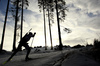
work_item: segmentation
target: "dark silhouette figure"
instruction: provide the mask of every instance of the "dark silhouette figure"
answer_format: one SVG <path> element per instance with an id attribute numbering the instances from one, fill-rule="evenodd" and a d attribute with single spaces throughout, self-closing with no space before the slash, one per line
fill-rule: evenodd
<path id="1" fill-rule="evenodd" d="M 36 32 L 34 32 L 34 34 L 31 32 L 28 33 L 30 34 L 26 33 L 25 35 L 21 40 L 19 43 L 18 47 L 17 48 L 13 53 L 9 59 L 8 58 L 7 62 L 10 61 L 13 56 L 19 51 L 20 51 L 20 49 L 23 45 L 27 51 L 27 52 L 26 56 L 25 61 L 31 60 L 32 59 L 28 57 L 29 54 L 31 50 L 31 46 L 30 48 L 27 42 L 31 39 L 30 38 L 35 36 Z"/>

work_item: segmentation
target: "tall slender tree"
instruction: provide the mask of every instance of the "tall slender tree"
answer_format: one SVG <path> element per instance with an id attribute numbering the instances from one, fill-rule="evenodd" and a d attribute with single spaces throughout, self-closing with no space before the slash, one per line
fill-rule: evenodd
<path id="1" fill-rule="evenodd" d="M 62 50 L 62 45 L 63 47 L 61 35 L 60 25 L 60 21 L 64 21 L 66 15 L 65 12 L 66 8 L 65 5 L 65 1 L 63 0 L 46 0 L 46 4 L 48 4 L 50 5 L 44 5 L 48 8 L 47 9 L 53 10 L 55 7 L 56 11 L 57 19 L 58 30 L 59 44 L 59 50 Z M 55 2 L 55 6 L 54 4 Z M 59 4 L 59 2 L 60 2 L 60 3 Z M 51 3 L 52 4 L 50 4 L 50 3 Z M 49 9 L 49 7 L 50 7 L 50 8 Z"/>
<path id="2" fill-rule="evenodd" d="M 46 25 L 45 14 L 45 5 L 44 7 L 45 3 L 45 0 L 42 0 L 43 4 L 43 11 L 44 23 L 44 30 L 45 42 L 45 50 L 47 50 L 47 41 L 46 38 L 47 40 L 46 35 Z"/>
<path id="3" fill-rule="evenodd" d="M 49 28 L 50 36 L 51 46 L 51 50 L 53 50 L 52 39 L 51 28 L 50 17 L 49 12 L 49 8 L 48 10 L 48 16 Z"/>
<path id="4" fill-rule="evenodd" d="M 53 22 L 53 13 L 52 15 L 51 11 L 53 11 L 52 5 L 49 6 L 50 3 L 51 5 L 53 0 L 38 0 L 39 4 L 39 8 L 43 8 L 41 7 L 44 6 L 43 9 L 47 11 L 48 11 L 48 15 L 49 27 L 50 37 L 51 45 L 51 49 L 53 49 L 52 42 L 52 40 L 51 29 L 50 22 L 51 18 Z M 50 17 L 51 15 L 52 17 Z M 50 11 L 49 12 L 49 10 L 50 10 Z M 45 39 L 46 41 L 46 38 Z"/>
<path id="5" fill-rule="evenodd" d="M 24 5 L 26 5 L 25 8 L 28 9 L 26 8 L 30 5 L 29 4 L 28 0 L 21 0 L 22 4 L 21 2 L 21 28 L 20 35 L 20 39 L 21 41 L 23 34 L 22 36 L 23 30 L 23 13 Z M 22 49 L 21 47 L 20 51 Z"/>
<path id="6" fill-rule="evenodd" d="M 21 11 L 21 23 L 20 34 L 20 41 L 22 39 L 23 27 L 23 11 L 24 1 L 22 0 L 21 7 L 22 8 Z M 22 50 L 22 48 L 19 49 Z"/>
<path id="7" fill-rule="evenodd" d="M 6 12 L 4 24 L 2 36 L 1 42 L 0 51 L 2 51 L 3 47 L 3 43 L 4 39 L 5 31 L 7 19 L 9 7 L 9 4 L 10 0 L 8 0 Z"/>
<path id="8" fill-rule="evenodd" d="M 18 10 L 19 0 L 17 0 L 16 2 L 15 0 L 16 6 L 16 11 L 15 20 L 15 24 L 14 33 L 13 46 L 13 50 L 11 51 L 15 51 L 16 49 L 16 32 L 18 19 Z"/>
<path id="9" fill-rule="evenodd" d="M 20 4 L 21 12 L 21 28 L 20 39 L 22 38 L 23 28 L 23 11 L 24 7 L 27 9 L 27 8 L 29 5 L 29 4 L 28 0 L 21 0 L 22 3 Z M 24 5 L 25 5 L 25 6 L 24 6 Z"/>
<path id="10" fill-rule="evenodd" d="M 53 14 L 54 10 L 53 5 L 53 0 L 49 0 L 47 1 L 46 2 L 46 8 L 48 12 L 48 16 L 49 28 L 50 38 L 51 46 L 51 50 L 53 50 L 53 44 L 52 39 L 51 26 L 51 21 L 53 21 Z"/>
<path id="11" fill-rule="evenodd" d="M 46 10 L 47 9 L 53 10 L 55 7 L 56 11 L 57 19 L 58 30 L 59 44 L 59 50 L 62 50 L 62 45 L 63 47 L 61 35 L 60 25 L 60 21 L 64 21 L 65 19 L 66 13 L 65 15 L 65 10 L 67 10 L 67 9 L 66 5 L 65 7 L 66 3 L 64 0 L 43 0 L 45 1 L 45 5 L 44 5 Z M 42 5 L 44 4 L 39 4 Z M 50 8 L 48 8 L 49 6 Z M 40 1 L 41 1 L 42 0 L 40 0 Z M 51 3 L 53 4 L 50 4 Z M 55 4 L 54 5 L 54 3 L 55 3 Z M 51 5 L 48 5 L 49 4 Z M 52 7 L 53 8 L 51 8 L 51 7 Z M 49 13 L 49 15 L 50 15 L 50 14 Z"/>
<path id="12" fill-rule="evenodd" d="M 58 25 L 58 37 L 59 37 L 59 50 L 62 50 L 62 46 L 64 45 L 62 44 L 62 38 L 61 38 L 60 21 L 64 21 L 65 20 L 65 17 L 66 15 L 65 12 L 67 10 L 68 10 L 67 7 L 65 6 L 66 5 L 66 2 L 64 0 L 48 0 L 49 2 L 48 3 L 52 3 L 52 4 L 49 5 L 50 6 L 53 8 L 49 10 L 52 10 L 55 7 L 56 10 L 56 15 L 57 15 L 57 25 Z M 53 5 L 53 3 L 55 3 L 55 5 Z M 48 5 L 47 6 L 48 6 Z"/>
<path id="13" fill-rule="evenodd" d="M 20 41 L 22 39 L 23 27 L 23 11 L 24 1 L 22 0 L 22 4 L 21 15 L 21 30 L 20 37 Z"/>
<path id="14" fill-rule="evenodd" d="M 59 50 L 62 50 L 63 45 L 62 42 L 61 34 L 60 25 L 60 20 L 63 21 L 65 20 L 65 15 L 66 17 L 65 10 L 69 11 L 68 10 L 66 6 L 65 7 L 66 3 L 64 0 L 56 0 L 54 1 L 56 5 L 56 9 L 55 7 L 56 11 L 57 19 L 58 31 L 59 43 Z"/>
<path id="15" fill-rule="evenodd" d="M 47 42 L 46 38 L 47 40 L 46 35 L 46 26 L 45 13 L 45 1 L 47 0 L 38 0 L 38 5 L 40 9 L 40 13 L 41 11 L 41 7 L 43 9 L 43 13 L 44 21 L 44 31 L 45 43 L 45 50 L 47 50 Z"/>
<path id="16" fill-rule="evenodd" d="M 16 49 L 16 36 L 17 36 L 17 30 L 20 29 L 21 31 L 20 31 L 20 41 L 22 37 L 22 30 L 24 30 L 22 29 L 23 28 L 23 7 L 25 7 L 26 10 L 28 5 L 29 6 L 28 2 L 29 3 L 28 0 L 20 0 L 18 1 L 18 0 L 14 0 L 14 1 L 12 1 L 12 3 L 14 6 L 11 8 L 11 12 L 13 17 L 14 17 L 15 20 L 15 28 L 14 28 L 13 52 Z M 21 24 L 19 25 L 16 22 L 18 22 L 20 20 L 20 16 L 21 16 Z M 19 33 L 18 33 L 18 37 L 19 37 Z M 18 12 L 17 12 L 17 9 L 18 9 Z M 20 12 L 21 12 L 21 15 L 20 15 Z M 15 14 L 16 12 L 17 14 Z M 16 17 L 18 18 L 16 19 Z M 24 5 L 25 5 L 25 6 Z M 17 21 L 16 21 L 17 20 Z M 20 50 L 21 50 L 21 49 Z"/>
<path id="17" fill-rule="evenodd" d="M 16 47 L 16 40 L 18 37 L 16 39 L 16 36 L 19 36 L 19 32 L 18 34 L 17 32 L 20 27 L 20 25 L 18 25 L 19 17 L 21 16 L 18 15 L 19 11 L 19 2 L 21 1 L 17 0 L 19 1 L 15 0 L 11 0 L 11 3 L 12 5 L 9 11 L 11 12 L 12 16 L 15 21 L 14 24 L 15 22 L 14 28 L 14 32 L 13 43 L 13 47 L 12 51 L 15 51 Z"/>
<path id="18" fill-rule="evenodd" d="M 55 0 L 56 6 L 57 19 L 58 31 L 59 43 L 59 50 L 62 50 L 62 42 L 61 37 L 61 33 L 60 30 L 61 32 L 60 27 L 60 23 L 59 18 L 58 7 L 58 3 L 57 5 L 58 1 L 59 0 Z"/>

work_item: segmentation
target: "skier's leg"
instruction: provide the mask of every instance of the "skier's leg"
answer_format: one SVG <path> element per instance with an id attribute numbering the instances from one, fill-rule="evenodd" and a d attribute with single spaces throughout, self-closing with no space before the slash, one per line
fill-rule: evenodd
<path id="1" fill-rule="evenodd" d="M 7 62 L 11 60 L 11 59 L 19 50 L 22 46 L 20 44 L 18 47 L 13 53 L 7 61 Z"/>
<path id="2" fill-rule="evenodd" d="M 27 45 L 29 44 L 25 44 L 24 47 L 26 48 L 27 52 L 25 60 L 26 60 L 26 61 L 30 58 L 28 57 L 31 50 L 31 48 Z"/>
<path id="3" fill-rule="evenodd" d="M 31 48 L 28 48 L 26 56 L 26 59 L 29 59 L 29 57 L 28 57 L 31 50 Z"/>

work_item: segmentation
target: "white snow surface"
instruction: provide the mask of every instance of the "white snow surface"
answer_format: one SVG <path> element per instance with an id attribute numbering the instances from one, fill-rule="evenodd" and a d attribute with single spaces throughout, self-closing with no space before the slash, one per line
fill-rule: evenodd
<path id="1" fill-rule="evenodd" d="M 36 52 L 35 49 L 32 49 L 32 50 L 29 56 L 31 58 L 32 58 L 34 59 L 26 62 L 25 60 L 24 60 L 26 55 L 26 51 L 18 52 L 12 59 L 12 60 L 5 64 L 3 64 L 10 56 L 11 54 L 6 55 L 8 54 L 1 54 L 0 57 L 0 66 L 100 66 L 100 63 L 91 58 L 90 58 L 84 54 L 82 53 L 78 50 L 71 49 L 69 50 L 58 51 L 52 50 L 48 50 L 40 49 L 40 51 Z"/>

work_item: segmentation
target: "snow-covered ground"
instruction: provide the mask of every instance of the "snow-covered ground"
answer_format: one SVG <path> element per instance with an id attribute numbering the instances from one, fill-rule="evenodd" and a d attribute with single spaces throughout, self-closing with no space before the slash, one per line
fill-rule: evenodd
<path id="1" fill-rule="evenodd" d="M 48 50 L 45 51 L 44 49 L 37 50 L 33 49 L 31 52 L 30 56 L 28 56 L 34 59 L 26 62 L 27 61 L 24 61 L 26 51 L 25 53 L 25 51 L 21 52 L 19 52 L 13 57 L 11 61 L 6 64 L 1 64 L 8 59 L 11 54 L 10 52 L 8 55 L 6 54 L 1 54 L 0 57 L 0 66 L 100 66 L 99 62 L 96 61 L 87 55 L 86 55 L 80 51 L 78 50 L 80 49 L 75 49 L 77 50 L 73 49 L 60 51 Z"/>

